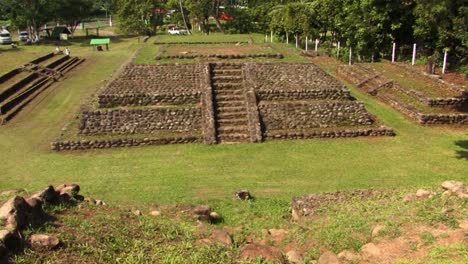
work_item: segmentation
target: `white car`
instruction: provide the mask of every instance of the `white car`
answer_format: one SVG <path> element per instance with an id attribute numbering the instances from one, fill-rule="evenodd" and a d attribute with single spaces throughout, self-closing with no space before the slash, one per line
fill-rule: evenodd
<path id="1" fill-rule="evenodd" d="M 27 41 L 29 37 L 28 32 L 26 31 L 20 31 L 19 34 L 19 40 L 22 41 Z"/>
<path id="2" fill-rule="evenodd" d="M 184 35 L 188 34 L 188 31 L 184 29 L 176 28 L 170 28 L 168 31 L 169 34 L 172 35 Z"/>
<path id="3" fill-rule="evenodd" d="M 0 30 L 0 44 L 11 44 L 12 42 L 11 33 L 6 30 Z"/>

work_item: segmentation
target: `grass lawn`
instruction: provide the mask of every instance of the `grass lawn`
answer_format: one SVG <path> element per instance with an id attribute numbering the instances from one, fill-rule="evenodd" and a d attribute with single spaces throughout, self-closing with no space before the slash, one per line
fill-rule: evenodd
<path id="1" fill-rule="evenodd" d="M 188 36 L 183 36 L 161 35 L 151 39 L 141 50 L 134 61 L 137 64 L 147 64 L 182 63 L 194 63 L 210 61 L 221 61 L 223 60 L 201 58 L 193 59 L 167 59 L 155 60 L 156 55 L 161 52 L 161 55 L 177 55 L 183 51 L 192 51 L 197 54 L 215 54 L 219 52 L 223 54 L 239 53 L 244 54 L 250 54 L 255 52 L 266 53 L 281 53 L 286 57 L 282 59 L 264 58 L 251 58 L 230 60 L 236 62 L 307 62 L 306 58 L 299 55 L 299 51 L 292 46 L 287 46 L 278 42 L 270 43 L 265 43 L 264 38 L 261 34 L 237 35 L 227 35 L 214 33 L 207 36 L 196 34 Z M 238 47 L 233 44 L 222 45 L 218 44 L 194 45 L 178 45 L 170 46 L 154 45 L 154 38 L 158 42 L 198 42 L 202 41 L 207 42 L 217 42 L 248 41 L 252 39 L 253 43 L 250 47 L 254 49 L 245 49 L 250 44 L 242 44 Z"/>
<path id="2" fill-rule="evenodd" d="M 110 52 L 94 53 L 87 47 L 76 47 L 77 53 L 87 58 L 87 63 L 71 76 L 58 84 L 40 104 L 30 107 L 9 124 L 0 128 L 0 161 L 0 190 L 20 187 L 35 190 L 49 184 L 56 184 L 64 182 L 77 182 L 90 194 L 112 202 L 133 203 L 172 202 L 228 198 L 236 189 L 247 188 L 260 197 L 267 197 L 289 202 L 292 196 L 311 192 L 361 188 L 395 188 L 401 186 L 416 186 L 436 184 L 445 179 L 468 179 L 467 147 L 468 137 L 466 130 L 440 127 L 423 127 L 410 122 L 395 110 L 352 88 L 353 95 L 363 101 L 370 112 L 396 131 L 397 136 L 392 138 L 324 139 L 288 141 L 275 141 L 257 144 L 222 145 L 210 146 L 199 144 L 130 148 L 84 152 L 56 153 L 49 150 L 49 143 L 57 138 L 63 126 L 73 119 L 82 103 L 98 90 L 111 75 L 139 46 L 134 38 L 112 45 Z M 152 38 L 145 46 L 154 46 Z M 38 46 L 37 50 L 46 50 L 46 47 Z M 31 55 L 35 47 L 29 47 Z M 282 46 L 284 50 L 293 48 Z"/>

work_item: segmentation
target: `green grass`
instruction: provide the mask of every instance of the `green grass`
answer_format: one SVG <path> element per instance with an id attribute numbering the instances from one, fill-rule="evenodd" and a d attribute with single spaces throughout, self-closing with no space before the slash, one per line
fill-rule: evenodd
<path id="1" fill-rule="evenodd" d="M 156 55 L 162 51 L 164 51 L 162 55 L 165 55 L 173 49 L 179 49 L 186 46 L 187 50 L 196 49 L 197 44 L 193 47 L 190 45 L 178 45 L 173 47 L 169 47 L 158 45 L 151 45 L 155 40 L 159 42 L 197 42 L 201 41 L 212 42 L 223 41 L 227 42 L 236 41 L 246 41 L 253 40 L 256 50 L 261 45 L 266 45 L 267 47 L 263 53 L 281 53 L 286 57 L 282 59 L 262 58 L 235 59 L 229 61 L 240 62 L 286 62 L 290 63 L 299 62 L 308 62 L 306 58 L 299 55 L 300 50 L 295 48 L 293 45 L 286 45 L 282 43 L 264 43 L 264 39 L 262 35 L 258 34 L 242 35 L 226 35 L 215 33 L 207 36 L 196 34 L 188 36 L 182 36 L 160 35 L 148 41 L 149 45 L 145 45 L 135 59 L 135 64 L 147 64 L 184 63 L 196 63 L 209 61 L 213 61 L 213 59 L 198 58 L 196 59 L 167 59 L 155 60 Z M 203 45 L 204 49 L 200 51 L 204 53 L 211 53 L 205 49 L 211 47 L 215 48 L 231 46 L 233 44 L 224 45 L 222 46 L 218 44 L 212 44 L 208 45 Z M 215 60 L 219 62 L 224 60 Z"/>
<path id="2" fill-rule="evenodd" d="M 338 253 L 346 249 L 358 252 L 363 245 L 371 241 L 377 243 L 384 238 L 391 242 L 394 237 L 385 232 L 375 240 L 371 236 L 372 226 L 379 223 L 387 230 L 397 226 L 403 236 L 410 234 L 415 227 L 432 227 L 452 221 L 458 221 L 466 215 L 466 202 L 455 197 L 442 198 L 440 194 L 431 199 L 404 203 L 402 197 L 405 192 L 415 192 L 409 188 L 397 191 L 383 192 L 379 195 L 362 200 L 356 198 L 321 206 L 311 218 L 305 218 L 297 222 L 291 221 L 288 203 L 270 199 L 259 198 L 252 201 L 209 201 L 213 209 L 221 215 L 222 221 L 215 224 L 205 224 L 200 229 L 190 212 L 190 207 L 186 205 L 175 207 L 160 207 L 161 215 L 156 218 L 148 215 L 149 207 L 141 206 L 133 207 L 142 210 L 143 216 L 135 216 L 126 208 L 83 205 L 79 208 L 66 206 L 46 207 L 47 212 L 57 217 L 56 222 L 25 230 L 24 235 L 35 233 L 57 234 L 66 246 L 55 251 L 53 255 L 47 253 L 30 251 L 16 257 L 16 263 L 29 263 L 32 259 L 57 263 L 66 256 L 67 260 L 79 259 L 83 262 L 102 263 L 110 262 L 135 263 L 149 262 L 158 263 L 235 263 L 241 247 L 245 244 L 248 238 L 263 239 L 268 243 L 283 249 L 288 243 L 292 243 L 306 255 L 306 262 L 318 258 L 323 247 Z M 428 248 L 429 254 L 423 257 L 434 263 L 443 260 L 466 258 L 466 246 L 455 244 L 447 247 L 437 244 L 437 240 L 430 232 L 426 231 L 420 234 L 423 244 L 410 243 L 408 249 Z M 197 240 L 209 237 L 210 233 L 225 227 L 232 230 L 233 246 L 227 248 L 217 245 L 209 247 L 197 244 Z M 289 231 L 281 242 L 273 240 L 262 230 L 280 228 Z M 456 208 L 452 214 L 434 222 L 431 214 L 447 206 Z M 242 263 L 258 263 L 254 261 Z"/>

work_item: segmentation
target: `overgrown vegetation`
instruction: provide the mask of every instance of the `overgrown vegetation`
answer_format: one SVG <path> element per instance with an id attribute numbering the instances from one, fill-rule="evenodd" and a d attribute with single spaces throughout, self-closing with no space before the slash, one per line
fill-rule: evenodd
<path id="1" fill-rule="evenodd" d="M 432 199 L 404 203 L 402 199 L 404 191 L 386 191 L 379 196 L 364 200 L 354 199 L 321 207 L 313 217 L 295 222 L 290 220 L 289 202 L 258 196 L 254 201 L 231 201 L 209 200 L 210 205 L 221 215 L 223 221 L 216 224 L 198 224 L 192 216 L 188 205 L 163 205 L 153 204 L 135 207 L 143 211 L 143 216 L 134 215 L 128 207 L 82 205 L 78 207 L 47 207 L 47 212 L 58 218 L 53 222 L 48 222 L 45 226 L 27 230 L 24 234 L 41 233 L 56 234 L 64 244 L 52 254 L 28 250 L 15 256 L 15 263 L 28 263 L 33 260 L 60 263 L 64 260 L 98 263 L 116 262 L 121 263 L 149 262 L 166 263 L 237 263 L 240 249 L 249 240 L 264 240 L 269 244 L 281 248 L 291 245 L 305 253 L 305 261 L 317 260 L 324 248 L 338 253 L 344 250 L 359 252 L 361 247 L 368 242 L 381 243 L 396 243 L 398 236 L 412 242 L 408 246 L 413 245 L 418 250 L 425 250 L 429 254 L 418 254 L 416 258 L 411 256 L 411 263 L 422 263 L 442 261 L 454 261 L 450 263 L 462 263 L 468 259 L 466 246 L 462 244 L 454 244 L 448 247 L 438 243 L 439 240 L 449 239 L 459 228 L 458 224 L 466 213 L 466 202 L 456 197 L 442 198 L 440 194 Z M 229 248 L 219 244 L 209 246 L 199 242 L 217 230 L 229 230 L 234 242 Z M 273 228 L 287 231 L 281 239 L 269 236 L 265 231 Z M 382 230 L 375 238 L 370 234 L 376 225 L 381 225 Z M 150 208 L 158 208 L 162 215 L 156 217 L 149 215 Z M 448 216 L 440 213 L 441 208 L 452 208 L 451 212 Z M 439 229 L 442 224 L 447 229 Z"/>

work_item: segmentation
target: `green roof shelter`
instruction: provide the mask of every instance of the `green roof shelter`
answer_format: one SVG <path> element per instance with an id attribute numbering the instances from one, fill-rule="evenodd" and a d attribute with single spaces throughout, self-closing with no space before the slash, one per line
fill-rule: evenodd
<path id="1" fill-rule="evenodd" d="M 109 50 L 110 38 L 103 38 L 101 39 L 91 39 L 90 44 L 92 47 L 93 45 L 93 49 L 98 46 L 106 45 L 106 50 Z"/>
<path id="2" fill-rule="evenodd" d="M 50 37 L 53 39 L 60 39 L 60 35 L 63 34 L 69 35 L 72 34 L 68 28 L 64 26 L 55 26 Z"/>

